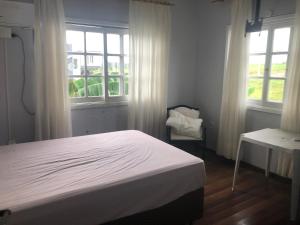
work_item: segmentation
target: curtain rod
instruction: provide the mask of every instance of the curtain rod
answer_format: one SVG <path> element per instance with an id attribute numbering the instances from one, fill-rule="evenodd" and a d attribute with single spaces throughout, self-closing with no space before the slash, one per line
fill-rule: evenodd
<path id="1" fill-rule="evenodd" d="M 164 5 L 171 6 L 175 6 L 175 4 L 169 2 L 163 1 L 148 0 L 132 0 L 134 1 L 141 2 L 150 3 Z"/>

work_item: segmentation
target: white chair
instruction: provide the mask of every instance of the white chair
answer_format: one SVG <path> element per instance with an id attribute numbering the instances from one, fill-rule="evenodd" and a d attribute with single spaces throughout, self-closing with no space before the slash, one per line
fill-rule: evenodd
<path id="1" fill-rule="evenodd" d="M 167 126 L 167 140 L 169 144 L 191 143 L 195 145 L 196 145 L 197 149 L 198 147 L 202 148 L 202 158 L 206 157 L 205 156 L 206 142 L 206 129 L 204 125 L 204 123 L 202 123 L 202 125 L 200 129 L 199 130 L 200 134 L 200 138 L 196 138 L 187 136 L 183 136 L 175 133 L 172 127 Z M 179 112 L 184 115 L 195 119 L 200 118 L 200 113 L 198 108 L 194 108 L 186 105 L 176 105 L 178 106 L 171 107 L 167 109 L 167 118 L 168 120 L 170 110 L 174 110 Z"/>

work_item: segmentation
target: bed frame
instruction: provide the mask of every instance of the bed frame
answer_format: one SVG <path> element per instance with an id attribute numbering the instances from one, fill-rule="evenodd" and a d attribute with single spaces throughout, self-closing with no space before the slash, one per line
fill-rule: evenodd
<path id="1" fill-rule="evenodd" d="M 177 225 L 192 224 L 196 220 L 202 217 L 203 212 L 204 194 L 204 187 L 197 190 L 189 193 L 165 205 L 155 209 L 139 213 L 113 221 L 101 225 Z"/>
<path id="2" fill-rule="evenodd" d="M 202 217 L 203 212 L 204 192 L 204 187 L 197 190 L 189 193 L 165 205 L 158 208 L 135 214 L 131 216 L 126 217 L 106 223 L 100 225 L 179 225 L 192 224 L 196 220 Z M 11 213 L 9 210 L 0 210 L 0 225 L 7 225 L 7 221 L 8 217 Z"/>
<path id="3" fill-rule="evenodd" d="M 126 217 L 106 223 L 100 225 L 179 225 L 192 224 L 196 220 L 202 217 L 203 213 L 204 193 L 204 187 L 197 190 L 189 193 L 165 205 L 155 209 L 135 214 L 131 216 Z M 0 210 L 0 225 L 7 225 L 7 221 L 8 217 L 11 213 L 9 210 Z"/>
<path id="4" fill-rule="evenodd" d="M 11 215 L 11 211 L 9 210 L 0 210 L 0 225 L 7 225 L 7 221 L 9 216 Z"/>

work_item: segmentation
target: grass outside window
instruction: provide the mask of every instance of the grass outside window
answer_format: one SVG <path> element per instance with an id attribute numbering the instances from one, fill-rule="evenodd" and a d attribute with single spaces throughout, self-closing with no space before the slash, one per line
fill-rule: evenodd
<path id="1" fill-rule="evenodd" d="M 273 108 L 280 108 L 284 98 L 285 87 L 289 54 L 289 46 L 292 28 L 285 22 L 282 24 L 274 22 L 275 23 L 270 22 L 269 24 L 265 24 L 261 32 L 254 32 L 250 33 L 249 60 L 247 78 L 247 97 L 251 105 L 265 106 Z"/>

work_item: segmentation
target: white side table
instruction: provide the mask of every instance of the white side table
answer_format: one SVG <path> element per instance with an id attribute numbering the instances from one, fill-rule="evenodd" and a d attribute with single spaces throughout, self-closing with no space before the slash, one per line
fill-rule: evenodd
<path id="1" fill-rule="evenodd" d="M 267 128 L 267 129 L 260 130 L 248 133 L 241 134 L 238 147 L 233 181 L 232 190 L 233 192 L 234 190 L 241 157 L 242 148 L 241 147 L 243 142 L 247 142 L 255 144 L 266 147 L 266 154 L 265 175 L 267 176 L 269 175 L 270 163 L 271 155 L 273 150 L 282 151 L 286 152 L 293 155 L 294 166 L 293 171 L 292 183 L 291 200 L 291 204 L 290 219 L 295 220 L 297 215 L 299 195 L 300 189 L 300 142 L 295 140 L 300 138 L 300 134 L 287 132 L 279 129 L 271 129 Z"/>

